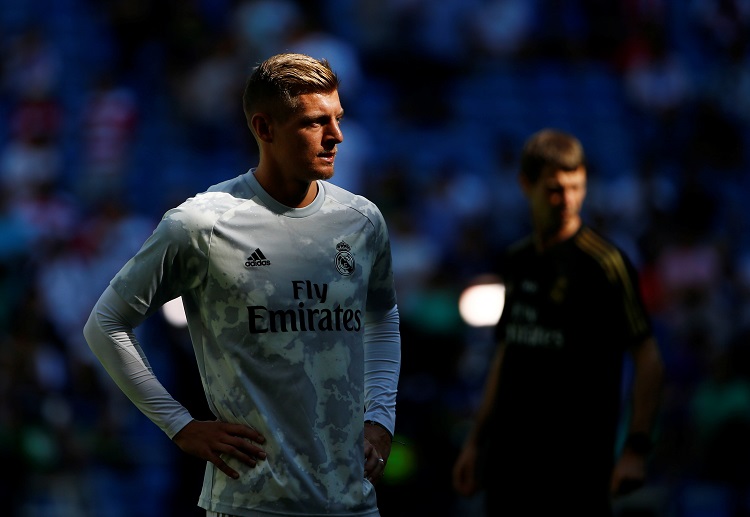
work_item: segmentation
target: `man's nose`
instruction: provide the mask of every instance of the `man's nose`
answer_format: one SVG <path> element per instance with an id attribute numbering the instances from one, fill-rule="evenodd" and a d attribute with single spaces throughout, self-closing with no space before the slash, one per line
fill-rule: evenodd
<path id="1" fill-rule="evenodd" d="M 333 122 L 329 131 L 330 138 L 334 140 L 338 143 L 342 142 L 344 138 L 340 126 L 338 122 Z"/>

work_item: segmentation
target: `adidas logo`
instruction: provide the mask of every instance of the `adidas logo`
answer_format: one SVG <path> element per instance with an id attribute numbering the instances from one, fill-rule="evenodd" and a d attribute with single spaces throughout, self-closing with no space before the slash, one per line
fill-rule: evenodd
<path id="1" fill-rule="evenodd" d="M 250 267 L 267 266 L 271 264 L 270 259 L 269 261 L 258 247 L 247 259 L 245 263 L 245 267 Z"/>

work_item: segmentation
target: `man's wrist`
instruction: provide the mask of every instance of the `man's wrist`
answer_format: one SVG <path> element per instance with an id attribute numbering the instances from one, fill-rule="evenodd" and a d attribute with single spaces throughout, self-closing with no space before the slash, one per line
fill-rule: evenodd
<path id="1" fill-rule="evenodd" d="M 393 435 L 388 428 L 384 427 L 386 426 L 374 420 L 365 420 L 365 424 L 373 425 L 383 429 L 387 434 L 391 440 L 392 442 L 393 438 Z"/>

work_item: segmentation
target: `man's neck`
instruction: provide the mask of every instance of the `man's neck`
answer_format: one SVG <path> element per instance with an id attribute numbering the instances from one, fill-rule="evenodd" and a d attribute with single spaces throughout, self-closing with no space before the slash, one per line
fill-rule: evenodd
<path id="1" fill-rule="evenodd" d="M 286 182 L 273 174 L 269 174 L 258 168 L 254 173 L 257 180 L 266 192 L 277 201 L 282 204 L 291 208 L 302 208 L 312 203 L 316 197 L 318 192 L 318 186 L 317 182 Z"/>
<path id="2" fill-rule="evenodd" d="M 550 248 L 573 237 L 578 231 L 582 225 L 582 221 L 580 218 L 576 218 L 560 228 L 555 229 L 551 231 L 545 231 L 537 229 L 534 233 L 534 241 L 536 249 L 541 252 L 545 251 Z"/>

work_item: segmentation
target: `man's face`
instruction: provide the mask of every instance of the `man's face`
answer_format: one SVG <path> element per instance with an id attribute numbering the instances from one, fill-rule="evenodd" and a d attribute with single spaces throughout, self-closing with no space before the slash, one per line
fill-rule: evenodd
<path id="1" fill-rule="evenodd" d="M 533 217 L 537 226 L 548 231 L 555 231 L 567 228 L 580 223 L 580 214 L 586 193 L 586 171 L 582 166 L 572 171 L 557 170 L 553 168 L 546 168 L 536 183 L 530 184 L 524 181 L 523 188 L 529 200 Z"/>
<path id="2" fill-rule="evenodd" d="M 288 180 L 310 181 L 330 179 L 334 173 L 334 161 L 337 150 L 337 145 L 343 141 L 343 135 L 340 128 L 340 123 L 343 116 L 343 110 L 340 103 L 338 92 L 326 93 L 318 93 L 304 94 L 300 96 L 298 109 L 282 122 L 275 122 L 273 131 L 274 145 L 274 160 Z"/>

